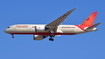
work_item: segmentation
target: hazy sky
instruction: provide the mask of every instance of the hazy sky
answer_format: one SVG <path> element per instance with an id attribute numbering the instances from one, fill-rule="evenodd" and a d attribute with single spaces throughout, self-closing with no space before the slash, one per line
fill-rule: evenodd
<path id="1" fill-rule="evenodd" d="M 53 1 L 47 0 L 1 0 L 0 3 L 0 26 L 1 24 L 0 33 L 1 33 L 0 37 L 0 59 L 105 59 L 105 25 L 105 0 L 51 0 Z M 95 23 L 101 22 L 102 24 L 97 27 L 100 30 L 83 34 L 75 35 L 64 35 L 57 37 L 53 38 L 56 40 L 54 42 L 48 41 L 49 37 L 41 41 L 37 41 L 33 40 L 33 35 L 15 35 L 15 38 L 13 39 L 10 34 L 8 34 L 4 33 L 4 31 L 8 26 L 16 24 L 47 24 L 51 22 L 59 17 L 65 13 L 73 8 L 77 8 L 71 15 L 67 17 L 66 22 L 65 20 L 62 24 L 73 24 L 77 25 L 82 23 L 91 13 L 97 11 L 99 12 L 96 19 Z"/>

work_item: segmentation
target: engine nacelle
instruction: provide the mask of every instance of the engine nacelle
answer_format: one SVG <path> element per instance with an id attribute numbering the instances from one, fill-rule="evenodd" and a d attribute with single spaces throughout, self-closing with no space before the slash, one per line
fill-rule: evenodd
<path id="1" fill-rule="evenodd" d="M 33 35 L 33 39 L 36 40 L 42 40 L 44 37 L 41 35 Z"/>
<path id="2" fill-rule="evenodd" d="M 44 32 L 45 30 L 45 26 L 36 26 L 35 28 L 36 32 Z"/>

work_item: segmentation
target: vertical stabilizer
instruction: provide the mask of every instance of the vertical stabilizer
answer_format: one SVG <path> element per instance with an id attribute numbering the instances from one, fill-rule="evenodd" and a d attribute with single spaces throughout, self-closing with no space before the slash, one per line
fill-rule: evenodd
<path id="1" fill-rule="evenodd" d="M 85 27 L 89 27 L 93 25 L 94 23 L 94 21 L 98 12 L 93 12 L 81 25 L 81 26 Z"/>

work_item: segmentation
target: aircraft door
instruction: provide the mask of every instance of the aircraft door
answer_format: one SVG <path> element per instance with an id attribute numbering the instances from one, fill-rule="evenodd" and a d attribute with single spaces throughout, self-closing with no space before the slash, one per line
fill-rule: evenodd
<path id="1" fill-rule="evenodd" d="M 44 32 L 45 30 L 45 26 L 35 26 L 35 32 Z"/>
<path id="2" fill-rule="evenodd" d="M 29 26 L 29 27 L 28 31 L 32 33 L 37 31 L 35 31 L 35 26 Z"/>

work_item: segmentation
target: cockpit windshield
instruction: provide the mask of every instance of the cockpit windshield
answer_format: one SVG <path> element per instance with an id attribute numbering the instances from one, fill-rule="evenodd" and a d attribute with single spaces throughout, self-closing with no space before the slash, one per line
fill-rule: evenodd
<path id="1" fill-rule="evenodd" d="M 11 27 L 6 27 L 9 28 Z"/>

